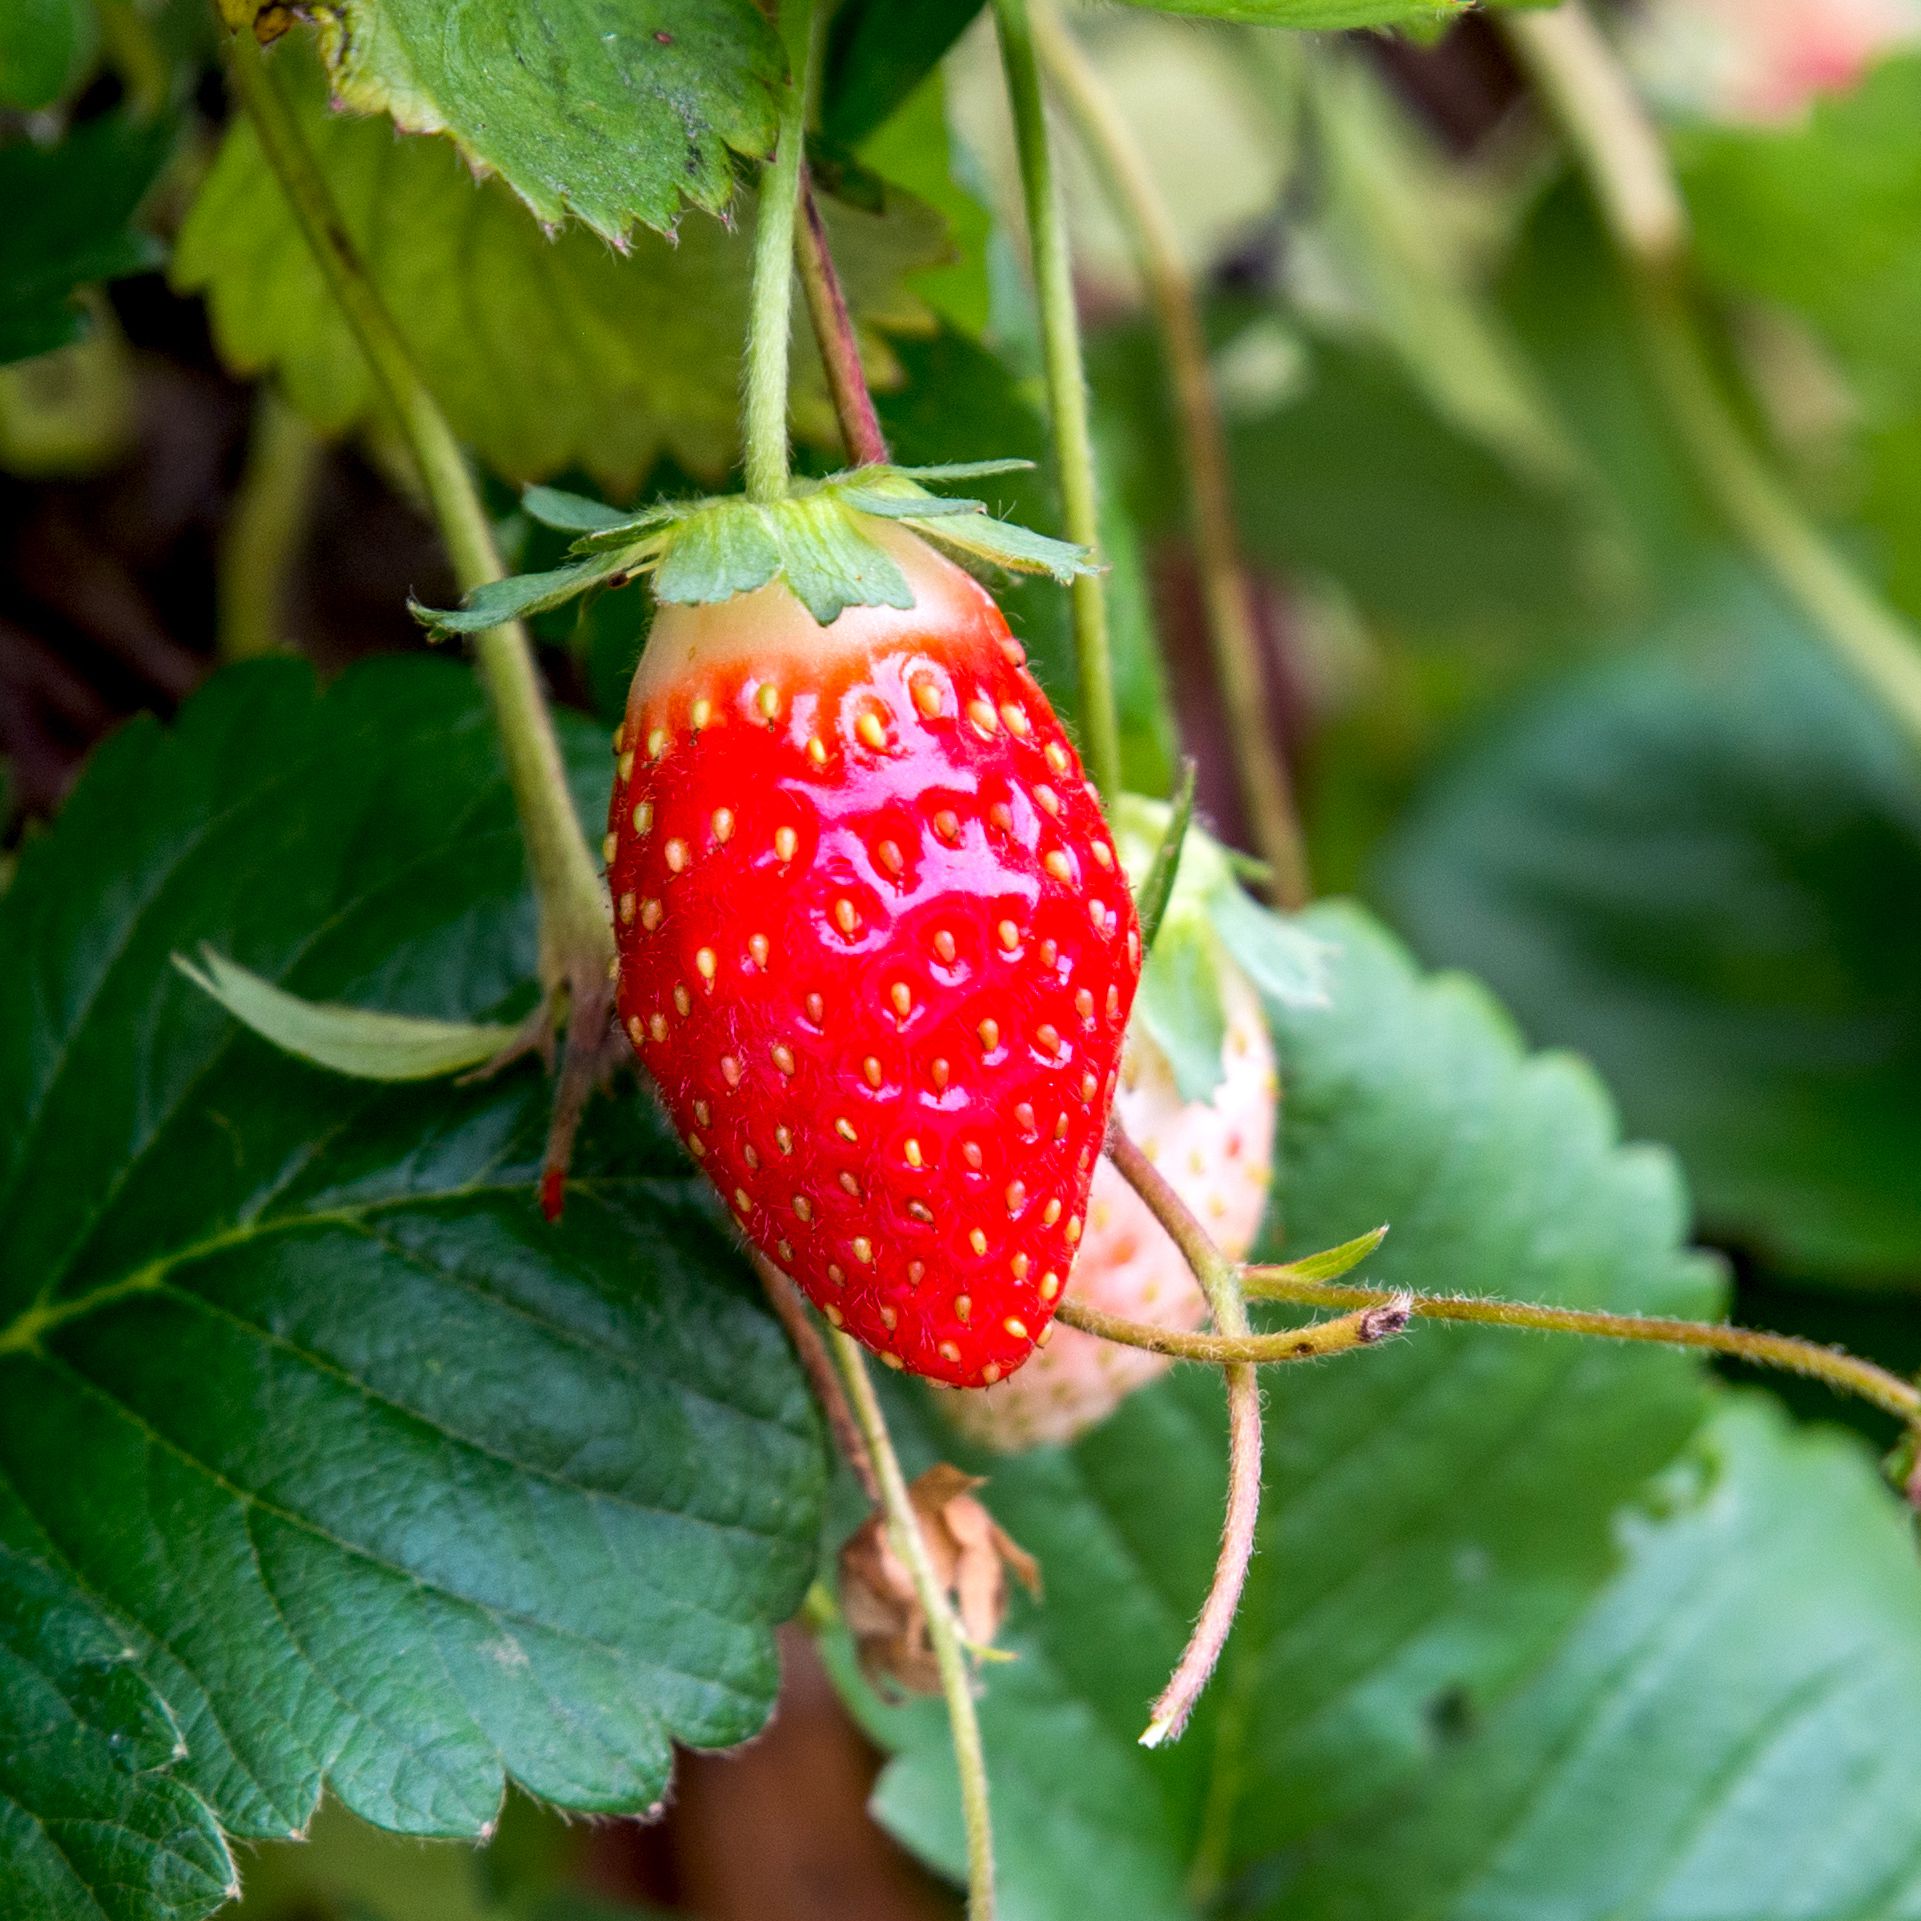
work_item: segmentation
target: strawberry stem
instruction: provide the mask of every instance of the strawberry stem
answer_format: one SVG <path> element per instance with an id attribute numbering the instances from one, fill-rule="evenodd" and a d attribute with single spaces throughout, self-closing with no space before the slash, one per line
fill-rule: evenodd
<path id="1" fill-rule="evenodd" d="M 528 634 L 520 623 L 511 621 L 474 635 L 473 659 L 499 734 L 538 905 L 541 978 L 551 1005 L 568 1002 L 568 1032 L 544 1194 L 551 1203 L 574 1116 L 605 1056 L 612 1004 L 613 941 L 598 871 L 578 820 Z M 414 463 L 456 576 L 468 592 L 506 576 L 490 522 L 459 444 L 346 232 L 344 222 L 271 65 L 248 33 L 235 35 L 229 70 L 236 93 L 327 285 L 353 332 Z"/>
<path id="2" fill-rule="evenodd" d="M 818 1329 L 793 1283 L 766 1259 L 756 1253 L 752 1259 L 765 1294 L 787 1334 L 811 1388 L 826 1417 L 840 1451 L 871 1505 L 881 1505 L 882 1489 L 869 1450 Z"/>
<path id="3" fill-rule="evenodd" d="M 1045 378 L 1068 539 L 1094 553 L 1099 547 L 1097 480 L 1089 416 L 1087 385 L 1066 229 L 1055 174 L 1027 0 L 993 0 L 1017 147 L 1041 325 Z M 1092 572 L 1074 578 L 1070 591 L 1080 692 L 1084 752 L 1089 771 L 1103 798 L 1111 805 L 1121 790 L 1120 738 L 1103 578 Z"/>
<path id="4" fill-rule="evenodd" d="M 783 100 L 775 151 L 762 173 L 755 228 L 743 420 L 746 491 L 753 500 L 769 503 L 786 497 L 790 473 L 787 423 L 796 208 L 804 157 L 806 104 L 812 62 L 815 6 L 812 0 L 785 0 L 779 11 L 780 28 L 788 49 L 791 79 Z"/>
<path id="5" fill-rule="evenodd" d="M 1210 1589 L 1180 1661 L 1153 1709 L 1140 1744 L 1154 1748 L 1179 1738 L 1224 1649 L 1238 1611 L 1257 1531 L 1261 1490 L 1263 1434 L 1257 1369 L 1249 1360 L 1229 1360 L 1223 1366 L 1229 1418 L 1228 1486 L 1221 1544 Z M 1116 1122 L 1110 1126 L 1107 1151 L 1115 1166 L 1145 1202 L 1182 1253 L 1206 1297 L 1218 1334 L 1234 1341 L 1250 1336 L 1238 1267 L 1215 1246 L 1207 1232 L 1155 1166 Z"/>
<path id="6" fill-rule="evenodd" d="M 1057 1309 L 1058 1319 L 1094 1337 L 1183 1360 L 1223 1365 L 1239 1362 L 1267 1365 L 1322 1359 L 1374 1345 L 1405 1330 L 1412 1311 L 1403 1295 L 1382 1295 L 1380 1300 L 1336 1319 L 1305 1327 L 1236 1337 L 1183 1330 L 1132 1320 L 1068 1299 Z"/>
<path id="7" fill-rule="evenodd" d="M 1641 105 L 1609 42 L 1580 0 L 1570 0 L 1552 13 L 1504 15 L 1502 28 L 1587 179 L 1632 289 L 1645 361 L 1697 481 L 1728 527 L 1806 616 L 1815 631 L 1915 742 L 1921 745 L 1921 635 L 1862 580 L 1808 517 L 1754 447 L 1730 404 L 1705 344 L 1689 289 L 1689 234 L 1685 208 L 1658 130 Z"/>
<path id="8" fill-rule="evenodd" d="M 1310 894 L 1304 845 L 1283 750 L 1268 698 L 1253 590 L 1236 530 L 1225 432 L 1198 302 L 1172 217 L 1129 127 L 1081 47 L 1048 0 L 1034 0 L 1035 41 L 1055 90 L 1130 240 L 1162 339 L 1188 486 L 1190 522 L 1214 667 L 1245 815 L 1269 874 L 1268 890 L 1278 906 L 1299 907 Z"/>
<path id="9" fill-rule="evenodd" d="M 1351 1310 L 1402 1302 L 1414 1317 L 1478 1325 L 1555 1332 L 1715 1352 L 1758 1367 L 1788 1371 L 1822 1381 L 1838 1393 L 1854 1395 L 1911 1424 L 1921 1423 L 1921 1389 L 1873 1362 L 1806 1340 L 1718 1323 L 1511 1302 L 1483 1297 L 1440 1296 L 1307 1280 L 1288 1268 L 1252 1266 L 1242 1272 L 1248 1298 Z"/>
<path id="10" fill-rule="evenodd" d="M 889 451 L 862 364 L 859 341 L 832 256 L 824 219 L 808 171 L 803 167 L 800 183 L 799 219 L 795 231 L 796 260 L 812 326 L 846 452 L 856 467 L 888 462 Z"/>
<path id="11" fill-rule="evenodd" d="M 942 1682 L 961 1787 L 968 1860 L 968 1921 L 992 1921 L 995 1909 L 995 1875 L 986 1766 L 971 1682 L 963 1654 L 963 1635 L 936 1571 L 859 1344 L 836 1328 L 827 1337 L 843 1377 L 854 1413 L 879 1480 L 881 1499 L 894 1549 L 909 1571 L 922 1609 Z"/>

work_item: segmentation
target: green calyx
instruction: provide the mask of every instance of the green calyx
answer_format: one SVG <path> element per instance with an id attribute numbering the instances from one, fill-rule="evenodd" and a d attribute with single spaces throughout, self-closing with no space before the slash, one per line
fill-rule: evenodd
<path id="1" fill-rule="evenodd" d="M 658 601 L 688 604 L 719 603 L 781 579 L 823 627 L 851 606 L 912 607 L 915 598 L 899 566 L 873 534 L 877 521 L 906 526 L 962 561 L 1048 575 L 1063 584 L 1094 567 L 1088 550 L 994 517 L 980 500 L 934 495 L 923 481 L 959 480 L 1013 471 L 1026 461 L 991 461 L 920 468 L 874 465 L 795 485 L 785 497 L 767 502 L 735 495 L 658 504 L 632 515 L 587 498 L 544 487 L 529 488 L 523 502 L 533 519 L 576 535 L 567 564 L 548 572 L 509 577 L 474 590 L 458 610 L 411 609 L 435 636 L 472 633 L 563 604 L 585 592 L 648 575 Z"/>

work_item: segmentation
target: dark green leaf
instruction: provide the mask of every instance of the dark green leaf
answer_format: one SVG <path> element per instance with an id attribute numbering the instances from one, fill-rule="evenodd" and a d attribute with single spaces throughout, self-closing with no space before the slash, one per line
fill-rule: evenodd
<path id="1" fill-rule="evenodd" d="M 1184 1741 L 1150 1758 L 1136 1741 L 1208 1583 L 1221 1504 L 1223 1414 L 1219 1386 L 1205 1370 L 1182 1372 L 1138 1397 L 1072 1449 L 994 1460 L 990 1496 L 997 1519 L 1043 1563 L 1046 1604 L 1021 1608 L 1011 1636 L 1019 1661 L 985 1669 L 984 1717 L 1009 1915 L 1032 1921 L 1111 1913 L 1142 1921 L 1191 1915 L 1184 1889 L 1198 1851 L 1204 1883 L 1268 1870 L 1328 1823 L 1410 1787 L 1443 1744 L 1448 1703 L 1473 1711 L 1505 1694 L 1545 1658 L 1617 1562 L 1612 1513 L 1686 1443 L 1708 1398 L 1695 1368 L 1673 1356 L 1426 1327 L 1391 1346 L 1269 1384 L 1267 1500 L 1249 1597 L 1221 1673 Z M 1618 1147 L 1604 1097 L 1588 1072 L 1565 1059 L 1526 1058 L 1497 1010 L 1464 982 L 1420 980 L 1391 942 L 1351 911 L 1316 910 L 1306 926 L 1333 947 L 1331 1006 L 1275 1010 L 1284 1086 L 1277 1200 L 1291 1248 L 1306 1254 L 1392 1221 L 1394 1232 L 1365 1265 L 1368 1282 L 1686 1313 L 1712 1310 L 1718 1290 L 1709 1269 L 1679 1246 L 1686 1206 L 1664 1156 Z M 893 1828 L 950 1869 L 961 1855 L 950 1757 L 939 1710 L 869 1711 L 899 1755 L 881 1781 L 878 1808 Z"/>
<path id="2" fill-rule="evenodd" d="M 77 338 L 82 323 L 71 297 L 80 287 L 154 266 L 160 256 L 153 242 L 130 225 L 172 148 L 174 129 L 164 125 L 138 125 L 117 116 L 89 122 L 46 149 L 21 140 L 0 147 L 0 203 L 9 211 L 0 226 L 0 364 L 30 357 Z"/>
<path id="3" fill-rule="evenodd" d="M 0 106 L 34 112 L 62 100 L 86 73 L 98 45 L 98 22 L 92 0 L 10 0 L 0 12 Z"/>
<path id="4" fill-rule="evenodd" d="M 1859 1921 L 1908 1911 L 1921 1896 L 1921 1859 L 1913 1816 L 1914 1732 L 1921 1723 L 1921 1597 L 1910 1530 L 1858 1444 L 1831 1434 L 1795 1435 L 1763 1400 L 1731 1399 L 1624 1531 L 1630 1557 L 1543 1673 L 1447 1754 L 1423 1793 L 1385 1816 L 1337 1829 L 1251 1914 L 1300 1921 L 1388 1915 L 1447 1921 L 1516 1913 L 1585 1921 L 1634 1915 L 1739 1917 L 1739 1921 Z"/>
<path id="5" fill-rule="evenodd" d="M 724 1746 L 759 1728 L 778 1678 L 771 1628 L 794 1607 L 812 1571 L 823 1456 L 808 1396 L 734 1249 L 650 1108 L 630 1098 L 590 1115 L 563 1225 L 547 1228 L 532 1200 L 549 1090 L 534 1070 L 471 1087 L 380 1088 L 303 1068 L 249 1035 L 168 963 L 202 938 L 299 996 L 454 1018 L 495 1017 L 526 1001 L 535 953 L 519 838 L 493 732 L 472 679 L 451 663 L 407 659 L 355 669 L 318 699 L 305 667 L 278 663 L 228 673 L 188 704 L 175 731 L 136 721 L 107 744 L 0 904 L 0 1541 L 107 1615 L 172 1713 L 189 1751 L 172 1772 L 238 1835 L 284 1835 L 305 1825 L 323 1784 L 364 1819 L 418 1834 L 477 1835 L 495 1818 L 505 1777 L 572 1808 L 640 1811 L 665 1791 L 674 1741 Z M 609 768 L 604 734 L 567 726 L 586 812 L 603 807 Z M 14 1885 L 31 1829 L 0 1823 L 0 1885 Z M 0 1725 L 21 1711 L 17 1684 L 0 1675 Z"/>
<path id="6" fill-rule="evenodd" d="M 172 1715 L 134 1664 L 137 1650 L 65 1579 L 0 1545 L 0 1852 L 9 1910 L 26 1921 L 156 1921 L 208 1913 L 234 1892 L 235 1869 L 217 1826 L 201 1800 L 167 1773 L 186 1751 Z"/>
<path id="7" fill-rule="evenodd" d="M 325 13 L 322 38 L 336 101 L 361 112 L 389 114 L 408 131 L 450 134 L 475 170 L 499 173 L 541 221 L 554 225 L 571 213 L 609 240 L 621 240 L 636 222 L 670 233 L 686 203 L 717 213 L 734 187 L 732 155 L 763 158 L 773 147 L 786 64 L 778 37 L 753 0 L 553 0 L 534 10 L 507 0 L 481 0 L 450 10 L 436 0 L 346 0 Z M 218 0 L 228 24 L 250 31 L 258 14 L 285 14 L 269 0 Z"/>
<path id="8" fill-rule="evenodd" d="M 984 0 L 850 0 L 836 11 L 827 39 L 822 83 L 821 126 L 827 138 L 852 149 L 876 130 L 910 97 L 980 11 Z"/>
<path id="9" fill-rule="evenodd" d="M 751 200 L 733 229 L 703 218 L 685 222 L 676 243 L 642 231 L 620 252 L 579 228 L 550 237 L 499 180 L 477 183 L 443 141 L 397 140 L 385 123 L 329 114 L 313 63 L 278 52 L 304 130 L 382 296 L 457 433 L 504 476 L 526 481 L 577 468 L 618 496 L 628 496 L 663 454 L 697 477 L 718 481 L 735 459 L 751 247 Z M 173 274 L 182 289 L 206 293 L 221 354 L 242 373 L 277 372 L 297 408 L 330 433 L 376 418 L 377 397 L 358 346 L 331 299 L 245 120 L 231 127 L 182 229 Z M 930 325 L 930 313 L 902 276 L 946 256 L 942 220 L 913 197 L 888 189 L 877 212 L 826 199 L 823 207 L 871 376 L 884 384 L 896 374 L 886 335 Z M 793 347 L 796 427 L 806 441 L 837 445 L 833 416 L 803 311 Z"/>
<path id="10" fill-rule="evenodd" d="M 1718 1228 L 1820 1270 L 1912 1275 L 1921 1265 L 1921 1106 L 1921 924 L 1908 905 L 1921 895 L 1921 783 L 1911 747 L 1772 595 L 1731 570 L 1685 603 L 1652 645 L 1575 678 L 1467 755 L 1414 816 L 1384 868 L 1385 897 L 1426 953 L 1485 973 L 1539 1040 L 1578 1047 L 1603 1067 L 1634 1129 L 1674 1143 L 1685 1157 L 1707 1218 Z"/>

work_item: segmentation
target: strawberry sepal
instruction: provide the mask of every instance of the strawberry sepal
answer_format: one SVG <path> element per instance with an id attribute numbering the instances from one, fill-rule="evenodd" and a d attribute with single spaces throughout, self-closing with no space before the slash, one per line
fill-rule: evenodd
<path id="1" fill-rule="evenodd" d="M 584 497 L 545 487 L 529 488 L 523 503 L 532 518 L 576 536 L 566 565 L 543 573 L 510 577 L 475 590 L 457 610 L 412 607 L 415 617 L 437 637 L 475 632 L 646 575 L 661 603 L 709 606 L 782 580 L 821 627 L 855 606 L 912 607 L 914 596 L 900 567 L 876 535 L 875 522 L 908 527 L 962 562 L 1049 576 L 1064 584 L 1095 566 L 1086 549 L 995 517 L 982 500 L 934 494 L 923 481 L 969 479 L 1014 470 L 1024 462 L 988 461 L 919 468 L 872 465 L 801 484 L 777 502 L 730 496 L 657 504 L 630 516 Z"/>

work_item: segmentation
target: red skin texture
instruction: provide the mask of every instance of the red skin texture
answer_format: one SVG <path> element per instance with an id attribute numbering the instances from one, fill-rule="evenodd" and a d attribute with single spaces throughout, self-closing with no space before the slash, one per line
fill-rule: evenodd
<path id="1" fill-rule="evenodd" d="M 717 607 L 662 610 L 622 728 L 608 848 L 620 959 L 618 1013 L 679 1131 L 751 1240 L 829 1316 L 892 1364 L 955 1386 L 987 1386 L 1017 1370 L 1046 1334 L 1079 1242 L 1140 967 L 1139 923 L 1096 794 L 992 598 L 959 569 L 891 528 L 886 539 L 917 593 L 914 610 L 854 609 L 823 631 L 778 584 Z"/>

